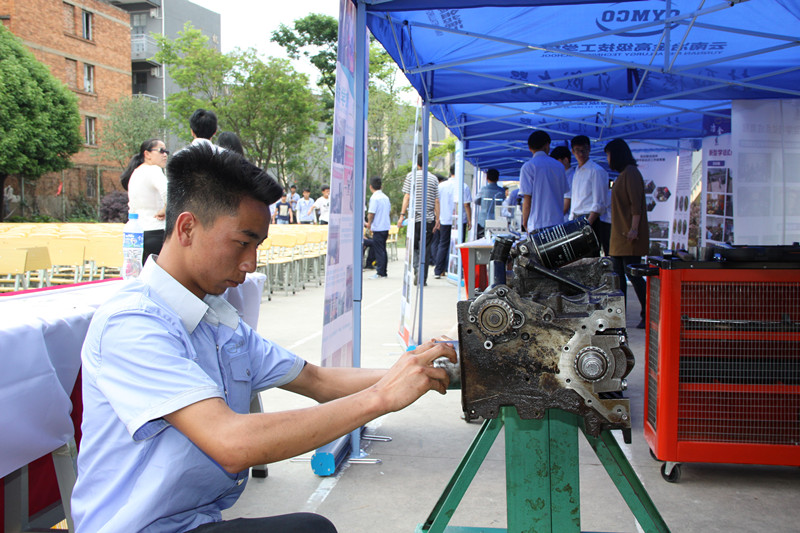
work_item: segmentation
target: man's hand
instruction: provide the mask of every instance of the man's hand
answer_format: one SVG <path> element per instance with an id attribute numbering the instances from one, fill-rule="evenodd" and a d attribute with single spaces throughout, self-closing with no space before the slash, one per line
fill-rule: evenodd
<path id="1" fill-rule="evenodd" d="M 435 390 L 444 395 L 450 382 L 446 372 L 443 368 L 433 368 L 433 362 L 440 357 L 446 357 L 453 363 L 457 363 L 457 355 L 451 344 L 443 343 L 437 344 L 433 339 L 410 352 L 406 352 L 392 367 L 388 372 L 372 389 L 382 397 L 387 412 L 399 410 L 409 405 L 430 390 Z"/>

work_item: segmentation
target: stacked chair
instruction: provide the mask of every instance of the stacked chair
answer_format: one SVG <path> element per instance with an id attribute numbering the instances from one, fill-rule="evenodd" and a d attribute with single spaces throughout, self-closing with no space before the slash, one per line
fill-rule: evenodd
<path id="1" fill-rule="evenodd" d="M 0 227 L 0 292 L 4 292 L 66 284 L 72 284 L 101 278 L 118 276 L 122 258 L 122 224 L 60 223 L 24 224 L 2 223 Z"/>
<path id="2" fill-rule="evenodd" d="M 123 224 L 87 223 L 54 223 L 28 224 L 0 223 L 0 292 L 5 292 L 57 285 L 78 283 L 119 276 L 122 262 L 122 238 Z M 323 282 L 327 249 L 327 226 L 305 225 L 270 225 L 270 235 L 259 248 L 257 269 L 267 275 L 265 287 L 269 300 L 275 291 L 283 291 L 286 295 L 293 294 L 309 285 L 321 286 Z"/>

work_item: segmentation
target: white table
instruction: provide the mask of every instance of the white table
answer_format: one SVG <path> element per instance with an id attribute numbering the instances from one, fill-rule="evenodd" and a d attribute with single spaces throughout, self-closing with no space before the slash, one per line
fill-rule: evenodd
<path id="1" fill-rule="evenodd" d="M 0 297 L 0 406 L 0 425 L 3 435 L 0 439 L 0 478 L 18 470 L 34 460 L 72 442 L 74 430 L 70 414 L 72 407 L 70 397 L 80 369 L 80 350 L 94 311 L 125 283 L 122 279 Z M 249 274 L 243 284 L 226 292 L 225 296 L 239 311 L 244 321 L 256 329 L 263 289 L 266 278 L 262 273 Z"/>

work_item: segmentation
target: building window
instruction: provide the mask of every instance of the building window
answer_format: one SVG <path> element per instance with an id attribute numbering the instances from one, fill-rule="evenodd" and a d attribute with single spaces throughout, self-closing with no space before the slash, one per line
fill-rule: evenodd
<path id="1" fill-rule="evenodd" d="M 77 62 L 76 60 L 65 58 L 65 71 L 66 85 L 71 89 L 76 90 L 78 89 Z"/>
<path id="2" fill-rule="evenodd" d="M 131 17 L 131 34 L 146 34 L 147 19 L 149 18 L 149 14 L 146 12 L 140 12 L 138 13 L 132 13 L 130 19 Z"/>
<path id="3" fill-rule="evenodd" d="M 87 116 L 85 119 L 85 143 L 92 146 L 96 145 L 96 118 Z"/>
<path id="4" fill-rule="evenodd" d="M 95 93 L 94 82 L 94 65 L 84 64 L 84 91 L 88 93 Z"/>
<path id="5" fill-rule="evenodd" d="M 86 11 L 82 11 L 82 38 L 89 40 L 93 40 L 93 13 Z"/>
<path id="6" fill-rule="evenodd" d="M 86 184 L 86 198 L 95 198 L 97 195 L 97 180 L 93 169 L 88 169 L 85 176 Z"/>
<path id="7" fill-rule="evenodd" d="M 62 5 L 62 13 L 64 32 L 71 35 L 75 35 L 75 8 L 72 4 L 64 3 Z"/>

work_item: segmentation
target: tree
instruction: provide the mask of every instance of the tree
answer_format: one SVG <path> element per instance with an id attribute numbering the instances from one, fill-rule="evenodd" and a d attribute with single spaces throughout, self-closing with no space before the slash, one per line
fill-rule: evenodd
<path id="1" fill-rule="evenodd" d="M 338 35 L 338 20 L 334 17 L 321 14 L 311 13 L 305 17 L 295 20 L 293 29 L 281 23 L 278 30 L 272 32 L 272 40 L 286 49 L 289 57 L 296 60 L 300 58 L 301 51 L 320 72 L 319 86 L 325 88 L 332 97 L 335 93 L 336 70 Z"/>
<path id="2" fill-rule="evenodd" d="M 163 64 L 172 78 L 183 90 L 169 95 L 166 100 L 169 117 L 173 124 L 173 129 L 185 140 L 192 140 L 188 122 L 191 115 L 198 107 L 217 111 L 226 107 L 228 99 L 228 77 L 233 66 L 234 56 L 224 54 L 209 46 L 207 36 L 187 22 L 174 41 L 163 35 L 153 34 L 159 48 L 154 59 Z"/>
<path id="3" fill-rule="evenodd" d="M 308 77 L 292 69 L 287 60 L 270 58 L 265 62 L 258 58 L 254 49 L 237 53 L 230 77 L 229 100 L 220 117 L 221 123 L 239 135 L 248 157 L 257 165 L 267 170 L 274 162 L 279 176 L 285 183 L 286 161 L 291 155 L 300 151 L 303 145 L 316 130 L 317 102 L 308 86 Z"/>
<path id="4" fill-rule="evenodd" d="M 335 90 L 338 37 L 338 20 L 334 17 L 322 14 L 311 13 L 305 17 L 295 20 L 293 28 L 280 23 L 279 29 L 273 32 L 271 40 L 285 48 L 289 57 L 296 60 L 303 54 L 321 73 L 317 84 L 322 90 L 321 121 L 332 127 Z"/>
<path id="5" fill-rule="evenodd" d="M 319 113 L 316 100 L 308 86 L 308 77 L 294 70 L 286 59 L 268 58 L 264 62 L 253 49 L 222 54 L 208 47 L 208 39 L 188 23 L 174 41 L 163 36 L 158 39 L 160 49 L 155 57 L 166 65 L 168 70 L 182 90 L 171 95 L 167 100 L 171 121 L 188 134 L 188 118 L 195 109 L 202 107 L 213 110 L 218 116 L 220 130 L 231 130 L 239 136 L 248 157 L 252 162 L 266 170 L 273 163 L 277 164 L 279 177 L 283 178 L 285 162 L 289 154 L 297 152 L 316 129 L 316 121 Z"/>
<path id="6" fill-rule="evenodd" d="M 8 175 L 15 174 L 35 179 L 46 173 L 71 167 L 70 157 L 81 149 L 83 140 L 80 130 L 80 117 L 76 96 L 49 72 L 48 68 L 36 60 L 32 53 L 7 29 L 0 23 L 0 214 L 2 216 L 4 183 Z"/>
<path id="7" fill-rule="evenodd" d="M 170 122 L 164 117 L 161 105 L 147 98 L 137 95 L 133 95 L 121 98 L 108 104 L 105 110 L 107 117 L 100 135 L 101 142 L 98 151 L 98 158 L 116 161 L 123 168 L 127 165 L 131 157 L 137 153 L 143 141 L 153 138 L 163 138 Z"/>

